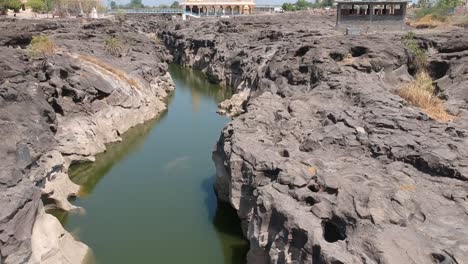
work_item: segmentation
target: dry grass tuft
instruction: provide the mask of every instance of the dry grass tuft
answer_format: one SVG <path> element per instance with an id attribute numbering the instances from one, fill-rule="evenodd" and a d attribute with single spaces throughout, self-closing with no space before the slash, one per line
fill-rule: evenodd
<path id="1" fill-rule="evenodd" d="M 447 25 L 448 24 L 447 21 L 443 21 L 437 17 L 432 14 L 428 14 L 418 20 L 411 23 L 410 25 L 415 28 L 420 29 L 431 28 L 435 28 L 443 25 Z"/>
<path id="2" fill-rule="evenodd" d="M 126 73 L 111 66 L 101 61 L 94 57 L 87 55 L 78 55 L 78 58 L 82 60 L 97 66 L 100 68 L 105 70 L 118 77 L 120 80 L 125 82 L 131 86 L 135 88 L 140 88 L 138 83 L 135 79 L 127 77 Z"/>
<path id="3" fill-rule="evenodd" d="M 409 84 L 400 89 L 398 92 L 399 95 L 413 105 L 421 108 L 427 115 L 436 120 L 444 122 L 449 122 L 454 120 L 454 116 L 448 113 L 444 105 L 443 101 L 435 96 L 434 93 L 435 89 L 432 83 L 432 80 L 428 73 L 424 71 L 420 71 L 416 76 L 415 80 Z"/>
<path id="4" fill-rule="evenodd" d="M 55 53 L 55 45 L 53 41 L 48 38 L 50 37 L 43 35 L 39 35 L 41 36 L 33 36 L 31 43 L 28 45 L 27 50 L 29 56 L 34 58 L 39 57 L 45 57 L 49 55 L 51 55 Z"/>
<path id="5" fill-rule="evenodd" d="M 111 36 L 112 37 L 106 37 L 104 41 L 105 41 L 104 47 L 107 52 L 112 55 L 118 57 L 122 56 L 122 45 L 120 41 L 115 37 Z"/>

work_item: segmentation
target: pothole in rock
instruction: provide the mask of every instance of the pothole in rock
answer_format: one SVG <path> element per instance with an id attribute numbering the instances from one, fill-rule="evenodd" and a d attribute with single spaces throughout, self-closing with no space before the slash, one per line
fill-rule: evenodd
<path id="1" fill-rule="evenodd" d="M 289 151 L 285 149 L 279 152 L 279 154 L 280 156 L 286 158 L 290 157 Z"/>
<path id="2" fill-rule="evenodd" d="M 337 218 L 333 218 L 332 220 L 327 219 L 322 221 L 323 236 L 326 241 L 330 243 L 332 243 L 337 242 L 337 241 L 346 239 L 346 225 L 341 220 Z"/>
<path id="3" fill-rule="evenodd" d="M 301 57 L 305 55 L 310 49 L 312 47 L 308 46 L 304 46 L 300 48 L 296 51 L 295 56 L 296 57 Z"/>
<path id="4" fill-rule="evenodd" d="M 439 79 L 445 76 L 447 73 L 450 67 L 449 63 L 448 63 L 445 61 L 431 61 L 428 66 L 429 72 L 430 75 L 432 79 Z"/>
<path id="5" fill-rule="evenodd" d="M 360 46 L 353 46 L 355 47 L 351 47 L 350 52 L 353 58 L 354 57 L 360 57 L 368 53 L 369 51 L 370 50 L 366 47 Z"/>
<path id="6" fill-rule="evenodd" d="M 264 175 L 272 181 L 276 181 L 278 178 L 280 171 L 281 170 L 277 168 L 273 170 L 267 170 L 263 171 Z"/>
<path id="7" fill-rule="evenodd" d="M 5 42 L 3 46 L 16 48 L 19 47 L 22 49 L 26 49 L 29 44 L 30 44 L 32 39 L 32 35 L 26 34 L 21 34 L 17 36 L 16 36 Z"/>
<path id="8" fill-rule="evenodd" d="M 335 61 L 343 61 L 344 57 L 344 54 L 337 52 L 332 52 L 328 55 Z"/>

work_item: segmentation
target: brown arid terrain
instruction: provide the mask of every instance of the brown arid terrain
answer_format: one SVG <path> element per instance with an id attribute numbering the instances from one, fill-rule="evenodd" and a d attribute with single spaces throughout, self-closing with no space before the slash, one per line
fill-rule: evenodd
<path id="1" fill-rule="evenodd" d="M 76 209 L 66 199 L 79 190 L 68 178 L 67 169 L 71 163 L 93 159 L 94 155 L 105 150 L 105 143 L 119 140 L 119 135 L 131 127 L 154 117 L 167 107 L 163 100 L 173 88 L 166 63 L 172 62 L 204 71 L 210 81 L 232 87 L 237 93 L 232 99 L 222 103 L 220 111 L 234 117 L 222 131 L 213 153 L 217 174 L 216 191 L 220 200 L 228 202 L 237 210 L 245 236 L 250 242 L 247 263 L 468 263 L 468 34 L 467 29 L 455 26 L 439 29 L 405 32 L 380 32 L 357 36 L 346 36 L 334 29 L 334 17 L 299 12 L 286 14 L 183 21 L 130 15 L 125 21 L 97 20 L 93 21 L 61 20 L 0 20 L 0 132 L 2 136 L 0 172 L 0 263 L 82 263 L 88 250 L 87 246 L 77 241 L 61 227 L 57 219 L 44 213 L 42 200 L 53 200 L 58 207 L 68 210 Z M 35 56 L 28 47 L 36 35 L 47 35 L 54 45 L 50 50 Z"/>

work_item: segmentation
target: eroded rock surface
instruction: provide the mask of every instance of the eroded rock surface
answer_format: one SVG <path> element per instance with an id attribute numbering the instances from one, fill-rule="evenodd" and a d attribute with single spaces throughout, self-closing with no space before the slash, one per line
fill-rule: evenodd
<path id="1" fill-rule="evenodd" d="M 107 20 L 89 22 L 76 20 L 46 21 L 7 20 L 0 20 L 0 111 L 0 133 L 2 137 L 0 150 L 0 263 L 82 263 L 88 250 L 87 246 L 77 241 L 63 229 L 57 219 L 45 213 L 41 198 L 54 201 L 59 208 L 66 210 L 74 209 L 67 199 L 78 192 L 79 187 L 68 179 L 67 170 L 71 163 L 86 160 L 93 160 L 94 155 L 105 150 L 105 143 L 120 140 L 120 135 L 134 125 L 147 121 L 166 109 L 166 105 L 163 100 L 174 87 L 167 70 L 166 62 L 170 57 L 161 46 L 148 36 L 119 26 Z M 31 58 L 25 49 L 32 37 L 40 34 L 46 35 L 55 43 L 56 49 L 54 53 L 41 58 Z M 121 43 L 121 56 L 115 56 L 106 51 L 105 38 L 115 36 Z"/>
<path id="2" fill-rule="evenodd" d="M 444 33 L 418 33 L 416 40 L 430 55 L 429 69 L 441 96 L 447 100 L 447 107 L 457 117 L 453 123 L 442 123 L 430 118 L 419 109 L 409 105 L 394 92 L 402 85 L 411 80 L 415 72 L 414 58 L 404 45 L 403 33 L 362 36 L 343 36 L 332 30 L 333 20 L 303 13 L 299 15 L 262 16 L 214 21 L 192 21 L 169 27 L 160 34 L 173 53 L 175 61 L 204 71 L 212 81 L 232 86 L 240 90 L 250 89 L 250 94 L 241 115 L 234 119 L 222 132 L 213 155 L 217 170 L 216 190 L 220 199 L 231 203 L 242 220 L 244 233 L 250 242 L 249 263 L 468 263 L 468 169 L 467 110 L 468 32 L 460 28 Z"/>

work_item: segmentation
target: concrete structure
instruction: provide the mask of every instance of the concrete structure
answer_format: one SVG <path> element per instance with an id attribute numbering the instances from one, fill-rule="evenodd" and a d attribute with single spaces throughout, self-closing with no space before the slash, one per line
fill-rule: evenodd
<path id="1" fill-rule="evenodd" d="M 279 5 L 256 5 L 254 9 L 255 12 L 258 13 L 273 13 L 279 8 L 281 8 L 281 6 Z"/>
<path id="2" fill-rule="evenodd" d="M 253 14 L 255 6 L 254 0 L 224 0 L 220 1 L 214 0 L 186 0 L 182 4 L 185 10 L 185 11 L 194 13 L 203 16 L 229 15 L 234 15 Z"/>
<path id="3" fill-rule="evenodd" d="M 376 1 L 368 0 L 361 1 L 355 0 L 340 0 L 336 2 L 337 6 L 337 13 L 336 26 L 338 29 L 355 28 L 359 28 L 363 30 L 371 28 L 384 30 L 386 29 L 395 30 L 399 30 L 403 29 L 407 5 L 409 1 L 405 0 L 374 0 Z"/>

